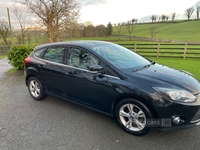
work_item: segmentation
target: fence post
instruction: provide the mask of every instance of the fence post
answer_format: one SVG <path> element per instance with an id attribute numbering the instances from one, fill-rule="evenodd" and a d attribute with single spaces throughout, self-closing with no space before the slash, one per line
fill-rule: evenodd
<path id="1" fill-rule="evenodd" d="M 136 51 L 137 44 L 135 44 L 135 48 L 134 50 L 136 53 L 137 49 Z"/>
<path id="2" fill-rule="evenodd" d="M 186 55 L 187 47 L 187 43 L 185 43 L 185 46 L 183 59 L 185 59 Z"/>
<path id="3" fill-rule="evenodd" d="M 157 56 L 158 59 L 159 57 L 159 53 L 160 43 L 158 43 Z"/>

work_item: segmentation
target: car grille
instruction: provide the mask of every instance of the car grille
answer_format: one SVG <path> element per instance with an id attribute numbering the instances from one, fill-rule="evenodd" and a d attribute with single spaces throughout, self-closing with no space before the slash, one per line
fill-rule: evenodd
<path id="1" fill-rule="evenodd" d="M 200 121 L 200 108 L 191 120 L 190 122 L 193 123 Z"/>

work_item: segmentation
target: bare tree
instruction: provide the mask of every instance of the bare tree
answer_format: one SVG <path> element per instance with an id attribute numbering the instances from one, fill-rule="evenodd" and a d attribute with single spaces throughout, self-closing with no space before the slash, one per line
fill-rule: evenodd
<path id="1" fill-rule="evenodd" d="M 194 11 L 194 7 L 189 7 L 191 8 L 187 8 L 185 11 L 185 15 L 187 16 L 188 20 L 190 20 L 190 18 L 192 15 Z"/>
<path id="2" fill-rule="evenodd" d="M 138 23 L 138 19 L 135 19 L 135 24 L 137 24 Z"/>
<path id="3" fill-rule="evenodd" d="M 5 44 L 8 45 L 7 38 L 9 35 L 9 27 L 8 22 L 7 22 L 3 20 L 1 20 L 0 23 L 0 37 L 2 37 Z"/>
<path id="4" fill-rule="evenodd" d="M 126 27 L 127 30 L 129 34 L 130 39 L 131 41 L 131 34 L 134 28 L 134 26 L 130 23 L 132 22 L 128 21 Z"/>
<path id="5" fill-rule="evenodd" d="M 156 37 L 154 36 L 158 33 L 157 28 L 157 24 L 152 24 L 149 28 L 149 33 L 151 37 L 152 40 L 154 38 L 152 37 Z"/>
<path id="6" fill-rule="evenodd" d="M 25 14 L 26 10 L 18 5 L 14 4 L 11 9 L 11 10 L 15 15 L 19 23 L 21 30 L 21 34 L 22 44 L 25 44 L 25 35 L 30 28 L 32 27 L 32 23 L 27 16 L 27 14 Z"/>
<path id="7" fill-rule="evenodd" d="M 119 39 L 120 41 L 121 29 L 122 25 L 119 23 L 118 22 L 118 26 L 116 28 L 118 31 L 119 35 Z"/>
<path id="8" fill-rule="evenodd" d="M 176 13 L 174 13 L 176 12 L 172 13 L 172 21 L 176 20 L 175 19 L 175 17 Z"/>
<path id="9" fill-rule="evenodd" d="M 47 31 L 49 39 L 49 42 L 52 42 L 53 30 L 54 30 L 57 32 L 64 25 L 68 23 L 71 18 L 76 18 L 79 16 L 80 4 L 75 0 L 14 0 L 28 7 L 31 12 L 35 14 L 42 20 L 43 24 L 47 27 Z"/>
<path id="10" fill-rule="evenodd" d="M 89 25 L 86 27 L 86 31 L 87 37 L 92 37 L 92 39 L 93 39 L 95 31 L 95 29 L 94 25 Z"/>
<path id="11" fill-rule="evenodd" d="M 105 37 L 106 33 L 105 35 L 106 31 L 106 27 L 103 25 L 99 25 L 95 27 L 95 35 L 98 37 Z"/>
<path id="12" fill-rule="evenodd" d="M 200 7 L 200 1 L 198 1 L 195 6 L 195 10 L 197 15 L 197 19 L 199 19 Z"/>

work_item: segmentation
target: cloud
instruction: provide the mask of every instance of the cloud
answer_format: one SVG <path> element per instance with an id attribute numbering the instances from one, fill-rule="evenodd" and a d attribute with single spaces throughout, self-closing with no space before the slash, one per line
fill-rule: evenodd
<path id="1" fill-rule="evenodd" d="M 81 0 L 81 4 L 82 2 L 83 6 L 96 5 L 97 5 L 97 6 L 101 4 L 105 4 L 108 3 L 108 0 Z"/>

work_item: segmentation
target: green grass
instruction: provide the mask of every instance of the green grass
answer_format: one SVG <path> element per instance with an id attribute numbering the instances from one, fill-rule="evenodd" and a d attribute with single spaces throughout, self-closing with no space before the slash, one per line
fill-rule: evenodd
<path id="1" fill-rule="evenodd" d="M 186 58 L 185 60 L 180 58 L 156 58 L 148 57 L 149 59 L 164 65 L 166 65 L 177 69 L 184 70 L 192 74 L 198 79 L 200 80 L 200 70 L 199 66 L 200 62 L 200 59 L 188 59 Z"/>
<path id="2" fill-rule="evenodd" d="M 13 67 L 15 68 L 11 68 L 11 69 L 7 71 L 7 74 L 12 74 L 19 68 Z"/>
<path id="3" fill-rule="evenodd" d="M 200 23 L 200 19 L 199 21 L 194 21 L 178 23 L 167 23 L 157 24 L 158 29 L 156 29 L 160 32 L 153 38 L 160 39 L 164 39 L 174 41 L 185 41 L 196 42 L 200 42 L 200 31 L 199 27 Z M 132 36 L 145 37 L 150 38 L 149 29 L 150 26 L 153 26 L 150 24 L 144 24 L 140 25 L 138 24 L 136 25 L 132 25 L 135 27 L 133 31 Z M 127 28 L 126 30 L 126 26 L 122 26 L 121 35 L 128 35 Z M 118 35 L 118 30 L 117 32 L 116 26 L 113 31 L 114 36 L 115 35 Z"/>
<path id="4" fill-rule="evenodd" d="M 7 57 L 7 55 L 0 55 L 0 59 Z"/>
<path id="5" fill-rule="evenodd" d="M 89 37 L 83 38 L 71 39 L 67 39 L 63 41 L 67 41 L 80 40 L 119 40 L 119 37 L 115 37 L 109 36 L 111 37 L 93 37 L 95 38 Z M 125 38 L 121 38 L 121 40 L 130 40 L 126 38 Z"/>

